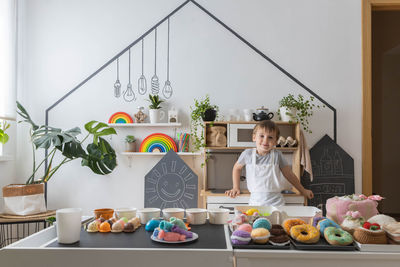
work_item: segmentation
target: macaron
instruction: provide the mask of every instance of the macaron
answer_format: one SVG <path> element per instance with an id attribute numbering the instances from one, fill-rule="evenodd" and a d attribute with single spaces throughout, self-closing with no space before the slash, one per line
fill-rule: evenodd
<path id="1" fill-rule="evenodd" d="M 245 231 L 251 233 L 252 229 L 253 229 L 251 225 L 249 224 L 244 224 L 240 225 L 237 229 L 238 230 Z"/>
<path id="2" fill-rule="evenodd" d="M 245 245 L 249 244 L 252 238 L 249 232 L 240 230 L 237 230 L 233 232 L 231 236 L 231 240 L 233 245 Z"/>
<path id="3" fill-rule="evenodd" d="M 251 233 L 251 237 L 254 243 L 261 244 L 266 244 L 268 241 L 270 236 L 270 232 L 267 229 L 263 228 L 255 228 L 257 229 L 253 229 Z"/>
<path id="4" fill-rule="evenodd" d="M 268 219 L 264 218 L 259 218 L 253 222 L 253 229 L 260 228 L 264 228 L 268 230 L 272 229 L 271 228 L 271 223 Z"/>

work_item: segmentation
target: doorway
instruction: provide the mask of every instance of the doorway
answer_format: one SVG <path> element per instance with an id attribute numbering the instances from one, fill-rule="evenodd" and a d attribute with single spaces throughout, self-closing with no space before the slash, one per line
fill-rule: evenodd
<path id="1" fill-rule="evenodd" d="M 398 168 L 400 163 L 398 151 L 400 151 L 400 141 L 399 137 L 400 127 L 397 116 L 400 112 L 400 106 L 399 102 L 400 96 L 400 1 L 376 0 L 367 1 L 363 2 L 363 193 L 367 195 L 378 194 L 387 198 L 380 202 L 378 208 L 381 213 L 391 214 L 396 217 L 400 216 L 400 210 L 398 204 L 400 200 L 399 188 L 400 182 Z"/>

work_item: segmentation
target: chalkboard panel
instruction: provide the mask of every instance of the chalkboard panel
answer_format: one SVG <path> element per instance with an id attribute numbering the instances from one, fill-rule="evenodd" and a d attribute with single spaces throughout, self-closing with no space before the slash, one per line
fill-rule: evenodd
<path id="1" fill-rule="evenodd" d="M 311 183 L 309 174 L 305 172 L 301 178 L 301 182 L 305 188 L 312 190 L 314 194 L 314 198 L 308 201 L 308 205 L 313 206 L 317 206 L 321 204 L 325 204 L 327 199 L 336 196 L 340 196 L 352 194 L 354 193 L 354 161 L 350 155 L 349 155 L 326 134 L 322 139 L 315 144 L 310 150 L 310 155 L 312 163 L 313 176 L 313 180 Z"/>
<path id="2" fill-rule="evenodd" d="M 198 177 L 188 165 L 172 150 L 170 150 L 148 173 L 145 177 L 144 207 L 157 207 L 161 209 L 174 207 L 175 208 L 182 208 L 184 209 L 197 207 L 198 191 Z"/>

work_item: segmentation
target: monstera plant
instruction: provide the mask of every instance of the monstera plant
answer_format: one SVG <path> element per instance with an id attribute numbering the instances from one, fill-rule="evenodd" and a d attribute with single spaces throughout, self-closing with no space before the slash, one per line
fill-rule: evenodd
<path id="1" fill-rule="evenodd" d="M 40 126 L 34 123 L 25 108 L 17 101 L 18 114 L 23 118 L 22 122 L 30 123 L 31 127 L 30 134 L 32 143 L 33 157 L 33 165 L 32 174 L 28 179 L 26 184 L 46 183 L 57 171 L 61 166 L 73 160 L 81 159 L 81 165 L 89 167 L 95 174 L 103 175 L 111 173 L 117 165 L 115 151 L 107 141 L 101 137 L 116 134 L 115 129 L 109 127 L 104 123 L 96 121 L 91 121 L 85 124 L 85 128 L 88 133 L 80 142 L 77 137 L 81 132 L 80 128 L 76 127 L 65 131 L 61 129 L 44 125 Z M 42 161 L 37 164 L 35 155 L 38 149 L 47 149 L 48 153 Z M 47 164 L 43 176 L 36 178 L 36 175 L 47 159 Z M 90 137 L 92 142 L 87 145 L 85 150 L 83 147 L 83 142 Z M 62 159 L 56 163 L 55 154 L 62 153 Z"/>

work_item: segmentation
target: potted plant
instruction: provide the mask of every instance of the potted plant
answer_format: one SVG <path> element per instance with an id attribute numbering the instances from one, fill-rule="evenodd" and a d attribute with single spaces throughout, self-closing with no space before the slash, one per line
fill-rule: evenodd
<path id="1" fill-rule="evenodd" d="M 80 127 L 76 127 L 65 131 L 61 129 L 44 125 L 40 126 L 34 123 L 25 108 L 17 101 L 17 113 L 23 118 L 23 122 L 29 123 L 31 126 L 30 135 L 32 144 L 33 158 L 33 164 L 32 173 L 26 182 L 25 186 L 21 185 L 11 185 L 3 188 L 3 193 L 6 212 L 11 214 L 24 215 L 33 214 L 43 211 L 44 201 L 43 192 L 44 184 L 50 180 L 61 166 L 73 160 L 81 159 L 81 165 L 89 167 L 96 174 L 103 175 L 111 173 L 117 165 L 115 151 L 107 141 L 101 137 L 116 134 L 115 130 L 104 123 L 95 121 L 91 121 L 85 124 L 85 128 L 88 133 L 82 140 L 78 140 L 77 136 L 81 133 Z M 41 162 L 36 163 L 36 151 L 39 149 L 47 149 L 48 153 Z M 83 142 L 90 137 L 91 141 L 86 147 L 86 151 L 83 147 Z M 44 164 L 44 175 L 35 176 Z M 61 153 L 62 159 L 56 163 L 55 155 Z M 30 202 L 30 207 L 22 207 L 21 202 L 26 203 Z M 23 197 L 26 199 L 10 200 L 15 196 Z M 33 204 L 37 204 L 37 207 L 32 207 Z"/>
<path id="2" fill-rule="evenodd" d="M 149 115 L 150 123 L 157 123 L 161 121 L 164 117 L 165 116 L 165 112 L 161 110 L 161 106 L 160 106 L 164 101 L 160 99 L 161 98 L 157 95 L 153 95 L 149 94 L 149 98 L 148 101 L 150 102 L 149 109 Z"/>
<path id="3" fill-rule="evenodd" d="M 205 100 L 198 100 L 194 99 L 194 107 L 190 107 L 191 111 L 191 134 L 193 141 L 194 150 L 197 151 L 202 147 L 206 147 L 204 136 L 204 126 L 203 121 L 213 121 L 217 118 L 219 109 L 217 105 L 211 105 L 210 102 L 209 95 L 206 95 Z M 202 130 L 198 133 L 199 128 Z"/>
<path id="4" fill-rule="evenodd" d="M 127 135 L 125 138 L 126 148 L 126 152 L 135 152 L 136 150 L 136 140 L 135 136 L 131 135 Z"/>
<path id="5" fill-rule="evenodd" d="M 7 143 L 9 139 L 9 137 L 7 133 L 6 134 L 6 130 L 10 127 L 10 124 L 5 120 L 1 123 L 0 121 L 0 143 L 3 144 Z"/>
<path id="6" fill-rule="evenodd" d="M 313 115 L 313 108 L 322 108 L 318 105 L 315 105 L 313 102 L 316 98 L 310 95 L 310 99 L 306 99 L 300 94 L 295 98 L 293 94 L 289 94 L 289 95 L 282 98 L 279 102 L 279 107 L 278 114 L 282 121 L 293 122 L 299 122 L 303 127 L 304 131 L 309 133 L 313 133 L 309 127 L 309 123 L 308 118 Z M 321 106 L 323 107 L 326 105 Z"/>

